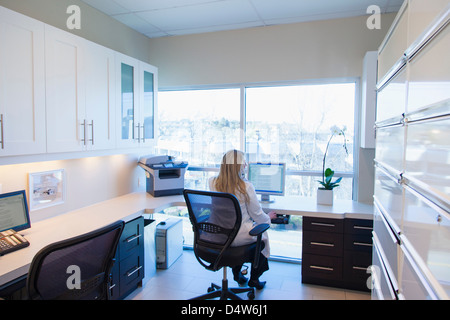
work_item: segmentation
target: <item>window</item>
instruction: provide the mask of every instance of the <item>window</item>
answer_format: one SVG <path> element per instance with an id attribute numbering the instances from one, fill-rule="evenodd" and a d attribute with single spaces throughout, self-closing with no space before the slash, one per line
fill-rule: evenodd
<path id="1" fill-rule="evenodd" d="M 326 159 L 325 168 L 330 167 L 339 175 L 344 176 L 339 188 L 336 189 L 336 198 L 352 199 L 353 165 L 353 145 L 355 94 L 355 83 L 340 83 L 336 84 L 313 84 L 246 88 L 246 151 L 250 161 L 278 161 L 287 163 L 287 170 L 292 172 L 286 178 L 286 195 L 314 196 L 318 185 L 317 180 L 321 179 L 323 157 L 333 130 L 339 129 L 344 131 L 345 136 L 337 135 L 332 138 L 329 145 Z"/>
<path id="2" fill-rule="evenodd" d="M 327 83 L 252 86 L 247 85 L 218 89 L 201 88 L 199 89 L 159 91 L 159 128 L 158 153 L 171 155 L 190 163 L 185 179 L 188 188 L 207 188 L 207 179 L 216 174 L 224 153 L 233 148 L 244 150 L 251 161 L 281 161 L 287 163 L 286 195 L 314 196 L 321 176 L 323 156 L 333 129 L 337 127 L 344 130 L 346 146 L 345 150 L 343 136 L 334 136 L 329 145 L 326 160 L 326 167 L 330 167 L 336 172 L 335 177 L 343 177 L 339 187 L 335 190 L 336 198 L 352 199 L 353 181 L 353 153 L 356 82 L 337 81 L 332 83 Z"/>

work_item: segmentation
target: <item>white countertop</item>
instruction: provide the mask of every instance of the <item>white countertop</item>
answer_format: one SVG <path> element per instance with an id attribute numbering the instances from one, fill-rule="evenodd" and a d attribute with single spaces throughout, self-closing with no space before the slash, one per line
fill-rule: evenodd
<path id="1" fill-rule="evenodd" d="M 32 228 L 20 231 L 30 243 L 29 247 L 8 254 L 0 257 L 0 286 L 28 273 L 29 266 L 36 253 L 46 245 L 92 231 L 119 220 L 129 221 L 145 213 L 151 213 L 158 212 L 171 206 L 185 206 L 183 195 L 159 197 L 155 198 L 145 192 L 138 192 L 129 194 L 89 206 L 32 224 Z M 281 214 L 299 215 L 341 219 L 345 218 L 372 219 L 373 206 L 348 200 L 335 200 L 334 206 L 317 205 L 315 198 L 287 197 L 273 197 L 275 202 L 262 205 L 266 212 L 273 210 Z"/>

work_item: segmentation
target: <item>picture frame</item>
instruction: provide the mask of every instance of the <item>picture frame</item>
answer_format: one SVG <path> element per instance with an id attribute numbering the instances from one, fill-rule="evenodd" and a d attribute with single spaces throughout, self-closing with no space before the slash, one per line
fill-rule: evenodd
<path id="1" fill-rule="evenodd" d="M 29 173 L 29 202 L 30 211 L 37 210 L 61 204 L 65 202 L 65 172 L 63 168 L 58 170 L 45 171 L 43 172 Z"/>

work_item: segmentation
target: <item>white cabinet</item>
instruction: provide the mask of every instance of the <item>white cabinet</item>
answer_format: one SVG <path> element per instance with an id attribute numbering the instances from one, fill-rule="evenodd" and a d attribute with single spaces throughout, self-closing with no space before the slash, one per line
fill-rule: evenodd
<path id="1" fill-rule="evenodd" d="M 115 147 L 115 107 L 115 52 L 91 42 L 87 42 L 86 46 L 84 63 L 85 67 L 85 82 L 86 86 L 85 93 L 86 97 L 85 114 L 83 121 L 86 121 L 81 128 L 85 130 L 83 142 L 89 150 L 93 150 L 114 149 Z"/>
<path id="2" fill-rule="evenodd" d="M 0 156 L 20 155 L 46 153 L 45 122 L 45 80 L 44 57 L 44 24 L 40 22 L 4 8 L 0 7 L 0 122 Z"/>
<path id="3" fill-rule="evenodd" d="M 46 25 L 46 35 L 45 39 L 46 57 L 46 86 L 47 108 L 47 152 L 59 152 L 80 151 L 83 147 L 82 139 L 85 131 L 82 127 L 85 114 L 85 98 L 83 78 L 82 72 L 83 68 L 82 49 L 82 42 L 80 38 L 56 28 Z"/>
<path id="4" fill-rule="evenodd" d="M 63 30 L 59 29 L 0 6 L 0 156 L 11 157 L 24 155 L 52 153 L 67 153 L 153 146 L 156 138 L 157 68 L 136 59 L 124 55 Z"/>
<path id="5" fill-rule="evenodd" d="M 47 91 L 47 152 L 64 152 L 90 150 L 111 149 L 115 147 L 114 109 L 115 103 L 114 96 L 115 78 L 114 52 L 108 49 L 53 27 L 46 27 L 46 69 Z"/>
<path id="6" fill-rule="evenodd" d="M 155 140 L 155 122 L 157 87 L 157 68 L 127 56 L 121 54 L 117 54 L 116 59 L 117 77 L 116 81 L 117 85 L 116 90 L 116 104 L 117 108 L 116 117 L 116 126 L 119 130 L 117 137 L 117 147 L 147 147 L 152 146 Z"/>

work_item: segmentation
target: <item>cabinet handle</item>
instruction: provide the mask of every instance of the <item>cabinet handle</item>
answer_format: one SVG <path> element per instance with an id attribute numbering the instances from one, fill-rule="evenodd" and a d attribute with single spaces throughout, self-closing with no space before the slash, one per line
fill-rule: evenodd
<path id="1" fill-rule="evenodd" d="M 330 247 L 334 247 L 335 245 L 331 243 L 326 243 L 314 242 L 310 242 L 311 245 L 323 246 Z"/>
<path id="2" fill-rule="evenodd" d="M 139 143 L 141 139 L 140 134 L 140 123 L 139 123 L 134 127 L 137 128 L 138 137 L 137 139 L 138 143 Z"/>
<path id="3" fill-rule="evenodd" d="M 372 227 L 361 226 L 355 225 L 353 227 L 354 229 L 365 230 L 372 230 Z"/>
<path id="4" fill-rule="evenodd" d="M 88 125 L 91 126 L 91 139 L 88 141 L 91 141 L 92 145 L 94 145 L 94 120 L 91 120 L 91 124 Z"/>
<path id="5" fill-rule="evenodd" d="M 365 246 L 372 247 L 372 244 L 370 243 L 354 242 L 353 241 L 353 245 L 358 246 Z"/>
<path id="6" fill-rule="evenodd" d="M 143 137 L 142 138 L 142 142 L 145 143 L 145 128 L 143 124 L 142 126 L 142 131 Z"/>
<path id="7" fill-rule="evenodd" d="M 86 132 L 86 120 L 83 120 L 82 124 L 81 122 L 81 126 L 83 126 L 83 139 L 81 139 L 81 143 L 82 141 L 84 145 L 87 145 Z"/>
<path id="8" fill-rule="evenodd" d="M 316 269 L 330 271 L 334 271 L 334 268 L 329 267 L 325 267 L 312 265 L 309 267 L 312 269 Z"/>
<path id="9" fill-rule="evenodd" d="M 135 273 L 143 267 L 141 266 L 137 267 L 135 267 L 133 271 L 128 271 L 127 273 L 127 277 L 129 277 Z"/>
<path id="10" fill-rule="evenodd" d="M 1 142 L 0 140 L 1 148 L 2 149 L 4 149 L 4 121 L 3 114 L 0 114 L 0 124 L 1 122 L 0 129 L 0 134 Z"/>
<path id="11" fill-rule="evenodd" d="M 311 222 L 311 225 L 321 226 L 330 227 L 335 227 L 335 224 L 321 223 Z"/>
<path id="12" fill-rule="evenodd" d="M 367 271 L 369 269 L 367 268 L 354 266 L 353 265 L 352 269 L 357 270 L 363 271 Z"/>
<path id="13" fill-rule="evenodd" d="M 141 237 L 142 235 L 143 234 L 136 235 L 136 234 L 126 239 L 125 241 L 128 243 Z"/>

